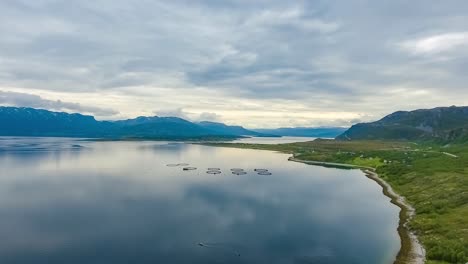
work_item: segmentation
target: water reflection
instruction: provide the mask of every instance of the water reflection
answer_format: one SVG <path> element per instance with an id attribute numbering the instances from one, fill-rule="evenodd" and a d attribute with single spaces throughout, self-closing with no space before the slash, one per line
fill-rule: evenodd
<path id="1" fill-rule="evenodd" d="M 397 232 L 398 211 L 381 192 L 380 187 L 355 170 L 340 170 L 310 166 L 286 161 L 288 156 L 271 152 L 207 147 L 193 145 L 144 142 L 79 142 L 86 151 L 74 151 L 66 147 L 77 142 L 65 140 L 53 151 L 34 151 L 35 159 L 31 159 L 28 151 L 3 151 L 0 155 L 0 263 L 391 263 L 399 247 Z M 181 167 L 168 167 L 164 164 L 186 162 L 201 169 L 183 172 Z M 274 174 L 266 176 L 256 174 L 253 169 L 258 167 L 267 168 Z M 232 175 L 229 168 L 242 167 L 248 175 Z M 206 174 L 207 167 L 219 167 L 223 173 L 216 175 Z"/>

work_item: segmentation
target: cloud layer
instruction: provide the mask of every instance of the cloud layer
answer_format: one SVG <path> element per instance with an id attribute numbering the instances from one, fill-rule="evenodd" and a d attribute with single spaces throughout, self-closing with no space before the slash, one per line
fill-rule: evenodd
<path id="1" fill-rule="evenodd" d="M 345 1 L 211 1 L 129 1 L 117 0 L 83 1 L 47 0 L 33 1 L 5 0 L 0 3 L 0 86 L 3 96 L 14 97 L 16 93 L 38 96 L 43 107 L 93 113 L 103 120 L 172 112 L 176 109 L 194 119 L 203 117 L 254 127 L 334 125 L 349 125 L 357 120 L 374 120 L 391 111 L 456 104 L 468 105 L 468 76 L 466 72 L 468 64 L 468 3 L 462 0 L 449 2 L 403 1 L 382 2 L 357 0 Z M 24 101 L 16 99 L 7 103 L 21 105 Z"/>
<path id="2" fill-rule="evenodd" d="M 111 116 L 120 113 L 112 109 L 109 109 L 92 106 L 84 106 L 78 103 L 65 102 L 60 100 L 55 101 L 41 98 L 41 96 L 24 93 L 10 92 L 6 92 L 0 91 L 0 104 L 8 106 L 17 106 L 30 107 L 44 109 L 54 110 L 58 111 L 65 110 L 83 113 L 87 113 L 94 114 L 101 116 Z"/>

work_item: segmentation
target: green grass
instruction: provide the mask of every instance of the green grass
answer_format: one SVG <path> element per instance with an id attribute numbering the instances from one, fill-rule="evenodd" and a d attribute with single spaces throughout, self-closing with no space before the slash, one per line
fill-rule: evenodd
<path id="1" fill-rule="evenodd" d="M 241 144 L 215 144 L 217 145 L 242 148 L 264 149 L 284 152 L 293 154 L 297 159 L 351 164 L 375 168 L 378 174 L 393 187 L 395 191 L 405 197 L 410 204 L 416 209 L 416 214 L 409 226 L 415 231 L 426 250 L 427 264 L 459 263 L 464 264 L 468 262 L 468 144 L 445 146 L 433 144 L 421 143 L 374 141 L 349 141 L 317 140 L 309 142 L 275 145 Z M 447 152 L 459 156 L 457 158 L 441 153 Z"/>
<path id="2" fill-rule="evenodd" d="M 374 167 L 372 168 L 378 167 L 384 164 L 383 161 L 379 158 L 372 158 L 374 157 L 365 158 L 357 157 L 352 160 L 352 164 L 359 165 L 359 166 Z"/>

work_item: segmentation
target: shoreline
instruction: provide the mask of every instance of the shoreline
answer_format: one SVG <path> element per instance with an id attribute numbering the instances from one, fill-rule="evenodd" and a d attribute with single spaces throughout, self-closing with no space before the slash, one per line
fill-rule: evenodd
<path id="1" fill-rule="evenodd" d="M 399 224 L 397 230 L 400 237 L 401 247 L 393 264 L 425 264 L 425 250 L 414 232 L 409 229 L 409 223 L 415 214 L 415 210 L 411 205 L 407 203 L 405 198 L 394 191 L 393 188 L 376 173 L 374 168 L 349 164 L 348 164 L 314 161 L 310 161 L 298 159 L 293 156 L 287 159 L 290 161 L 298 162 L 311 165 L 326 166 L 331 167 L 353 169 L 360 169 L 369 179 L 373 180 L 382 187 L 384 195 L 390 198 L 392 203 L 400 208 L 399 219 Z"/>

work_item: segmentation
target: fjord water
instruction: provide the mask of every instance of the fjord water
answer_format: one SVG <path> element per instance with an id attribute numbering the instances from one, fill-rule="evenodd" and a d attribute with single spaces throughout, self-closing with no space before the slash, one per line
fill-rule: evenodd
<path id="1" fill-rule="evenodd" d="M 358 170 L 343 170 L 313 166 L 287 161 L 288 155 L 265 151 L 209 147 L 180 143 L 156 142 L 95 142 L 75 139 L 39 138 L 0 138 L 0 263 L 190 263 L 392 263 L 400 246 L 397 230 L 399 209 L 383 195 L 381 187 L 367 178 Z M 167 167 L 173 163 L 187 163 L 199 169 L 184 172 L 181 167 Z M 208 167 L 221 167 L 222 174 L 214 175 L 205 173 Z M 258 175 L 252 171 L 256 168 L 267 168 L 273 175 Z M 248 173 L 244 175 L 232 175 L 230 168 L 242 168 Z"/>
<path id="2" fill-rule="evenodd" d="M 312 141 L 317 138 L 313 137 L 296 137 L 285 136 L 281 137 L 250 137 L 237 139 L 231 142 L 233 143 L 237 143 L 256 144 L 283 144 L 288 143 L 303 142 Z"/>

